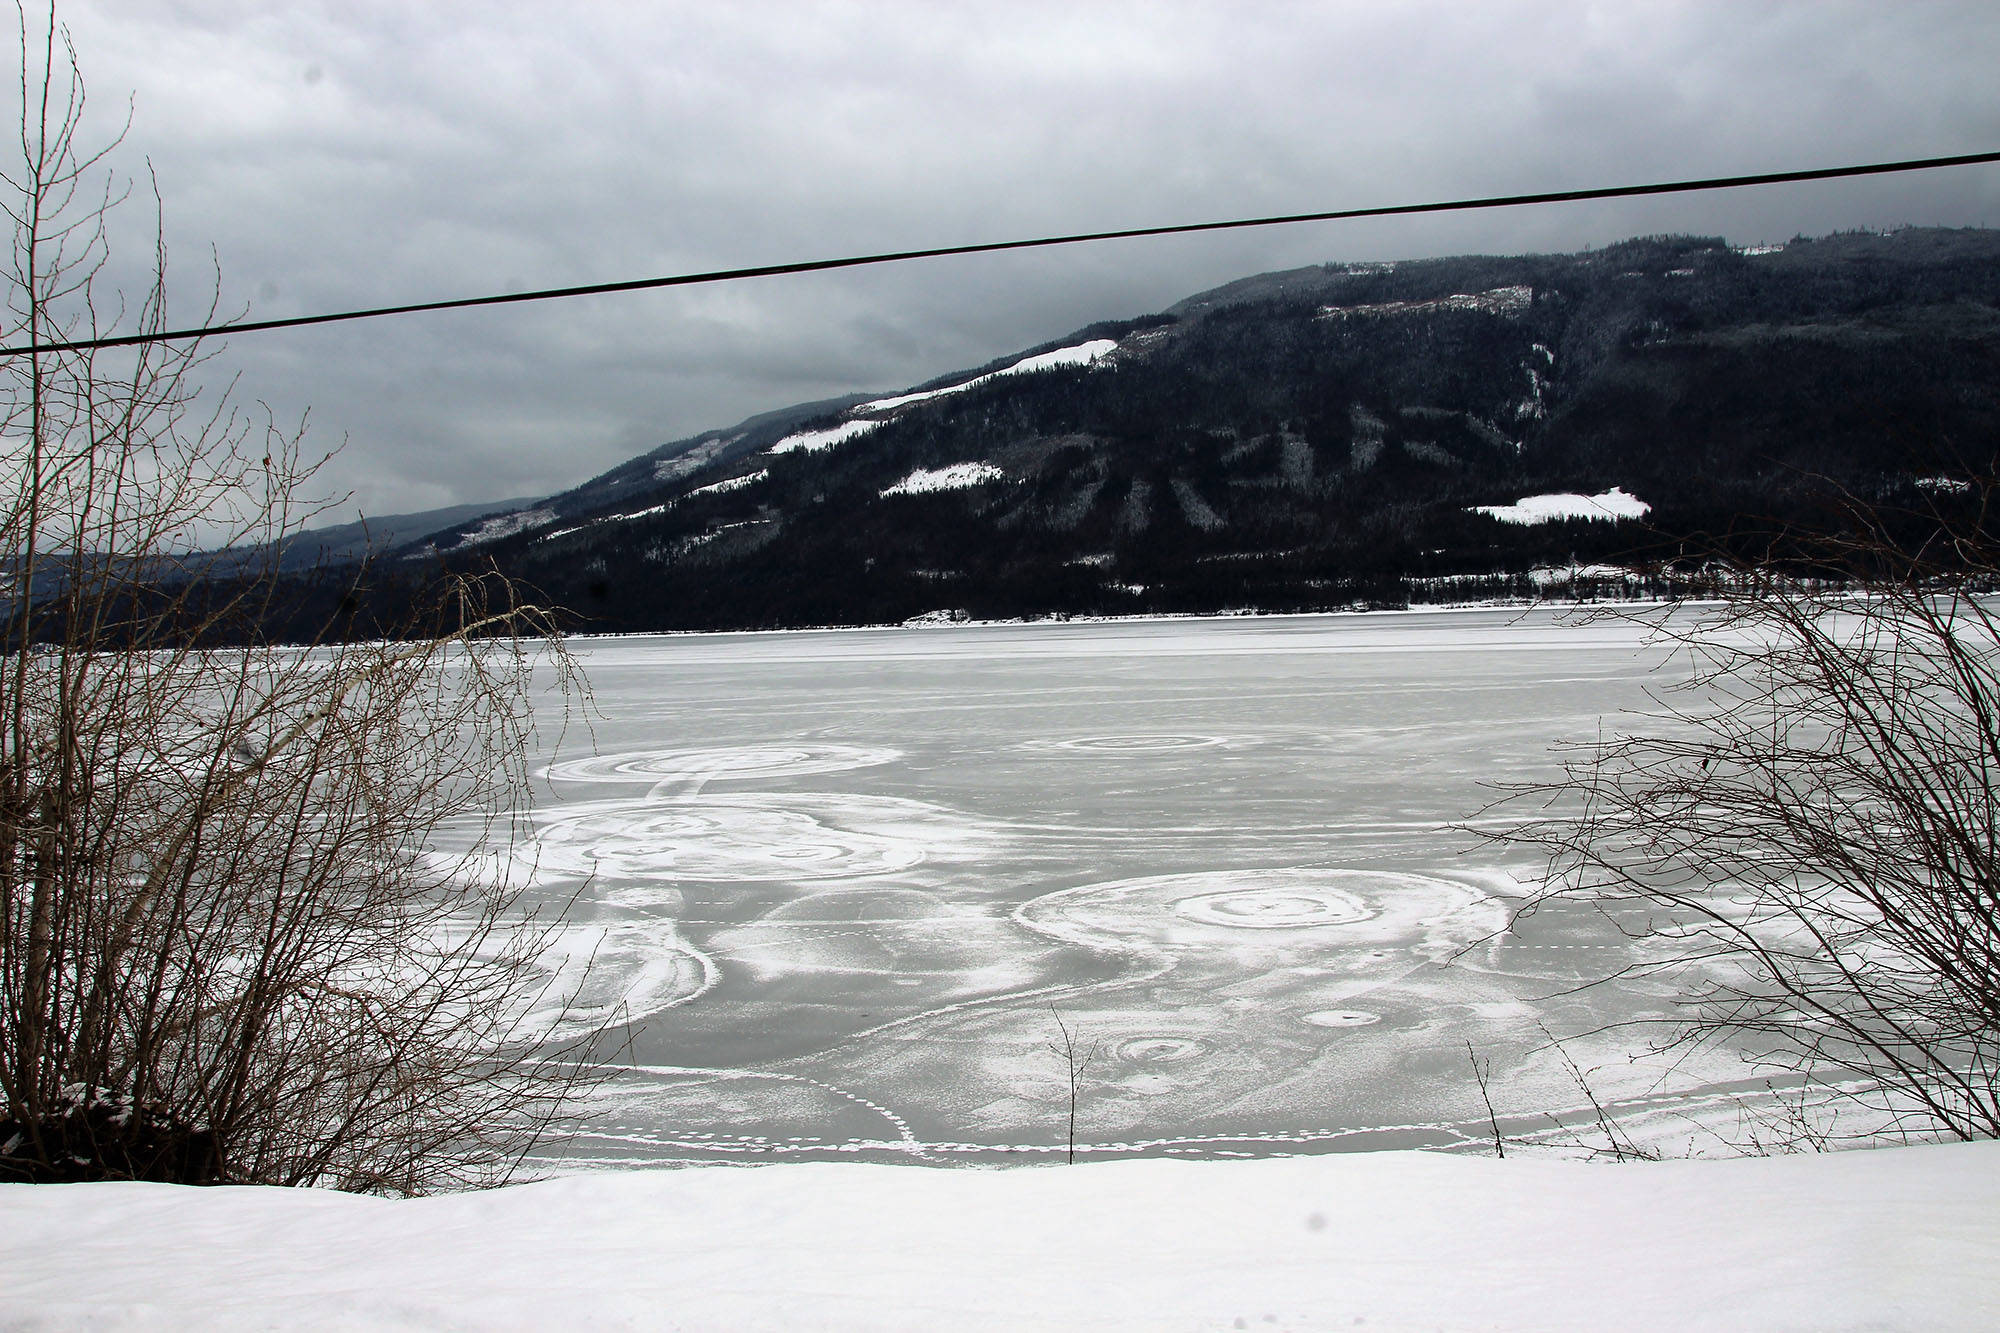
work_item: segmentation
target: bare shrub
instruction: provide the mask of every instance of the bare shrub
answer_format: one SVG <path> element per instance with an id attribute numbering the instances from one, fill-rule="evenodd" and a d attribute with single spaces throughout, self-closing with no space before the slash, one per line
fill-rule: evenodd
<path id="1" fill-rule="evenodd" d="M 200 386 L 211 347 L 192 340 L 120 349 L 39 350 L 0 359 L 0 919 L 0 1179 L 144 1178 L 305 1185 L 406 1194 L 504 1178 L 580 1076 L 579 1050 L 550 1051 L 530 1013 L 554 1003 L 537 960 L 553 926 L 524 911 L 518 889 L 477 879 L 447 850 L 511 836 L 524 789 L 534 693 L 575 684 L 552 617 L 498 577 L 441 580 L 442 595 L 388 638 L 286 646 L 257 641 L 281 596 L 275 544 L 315 512 L 303 498 L 319 465 L 303 454 L 301 435 Z M 107 219 L 121 198 L 96 152 L 79 143 L 85 89 L 64 33 L 21 20 L 22 159 L 4 177 L 12 263 L 1 276 L 10 348 L 169 328 L 164 250 L 136 306 L 107 291 Z M 231 547 L 228 559 L 192 554 L 197 545 Z"/>
<path id="2" fill-rule="evenodd" d="M 1543 808 L 1504 837 L 1536 847 L 1549 858 L 1548 880 L 1527 911 L 1559 898 L 1588 900 L 1648 944 L 1649 964 L 1682 976 L 1686 1023 L 1672 1035 L 1681 1046 L 1730 1048 L 1785 1080 L 1787 1115 L 1805 1117 L 1809 1094 L 1867 1112 L 1848 1121 L 1869 1131 L 1973 1138 L 2000 1135 L 2000 604 L 2000 554 L 1986 522 L 1993 484 L 1961 481 L 1901 510 L 1845 501 L 1840 536 L 1771 544 L 1761 560 L 1720 571 L 1721 605 L 1677 610 L 1658 631 L 1692 674 L 1654 716 L 1577 752 L 1559 781 L 1517 796 Z"/>

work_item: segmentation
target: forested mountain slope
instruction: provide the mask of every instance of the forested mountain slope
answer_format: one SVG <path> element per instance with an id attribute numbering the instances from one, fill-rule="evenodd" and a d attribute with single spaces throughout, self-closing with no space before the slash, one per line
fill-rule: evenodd
<path id="1" fill-rule="evenodd" d="M 446 562 L 489 556 L 606 629 L 887 623 L 942 610 L 983 616 L 1320 608 L 1526 591 L 1572 564 L 1642 565 L 1779 525 L 1819 522 L 1834 487 L 1882 504 L 1951 502 L 1957 480 L 1991 469 L 2000 445 L 2000 231 L 1905 229 L 1737 249 L 1714 237 L 1646 237 L 1585 254 L 1331 265 L 1247 278 L 1141 319 L 1099 325 L 901 395 L 804 405 L 666 446 L 531 510 L 433 537 Z M 1539 508 L 1598 515 L 1528 523 L 1507 505 L 1551 492 L 1596 499 Z M 422 563 L 405 557 L 377 575 L 392 582 Z"/>

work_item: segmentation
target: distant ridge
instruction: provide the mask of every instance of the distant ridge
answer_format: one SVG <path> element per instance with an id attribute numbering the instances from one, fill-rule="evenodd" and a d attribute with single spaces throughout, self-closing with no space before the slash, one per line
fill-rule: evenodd
<path id="1" fill-rule="evenodd" d="M 514 498 L 363 519 L 309 529 L 282 541 L 278 568 L 287 572 L 300 572 L 324 566 L 346 564 L 402 547 L 425 536 L 494 514 L 528 507 L 537 502 L 532 498 Z"/>
<path id="2" fill-rule="evenodd" d="M 1834 487 L 1893 507 L 1950 504 L 2000 459 L 2000 232 L 1914 228 L 1736 247 L 1717 237 L 1652 236 L 1573 255 L 1477 256 L 1316 266 L 1243 278 L 1138 319 L 1100 323 L 897 394 L 855 395 L 785 408 L 665 445 L 496 523 L 490 510 L 425 535 L 433 550 L 479 551 L 603 629 L 744 628 L 1048 615 L 1315 609 L 1503 598 L 1677 592 L 1699 563 L 1676 557 L 1821 522 Z"/>

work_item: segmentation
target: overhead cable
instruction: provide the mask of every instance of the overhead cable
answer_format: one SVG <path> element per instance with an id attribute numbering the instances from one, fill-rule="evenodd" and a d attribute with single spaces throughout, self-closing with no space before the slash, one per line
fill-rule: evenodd
<path id="1" fill-rule="evenodd" d="M 1091 242 L 1224 231 L 1317 222 L 1464 211 L 1684 193 L 1871 176 L 2000 162 L 2000 151 L 1817 169 L 1360 208 L 1132 228 L 887 252 L 423 302 L 88 339 L 0 347 L 0 356 L 113 348 L 193 339 L 223 334 L 258 332 L 429 312 L 688 286 L 888 264 L 914 260 L 1064 246 Z"/>

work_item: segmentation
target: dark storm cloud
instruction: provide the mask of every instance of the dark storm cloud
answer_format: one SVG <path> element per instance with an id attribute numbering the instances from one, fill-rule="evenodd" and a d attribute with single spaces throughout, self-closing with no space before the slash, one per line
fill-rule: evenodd
<path id="1" fill-rule="evenodd" d="M 64 6 L 95 95 L 106 104 L 136 93 L 126 168 L 156 167 L 174 250 L 192 280 L 213 243 L 228 304 L 268 315 L 1032 234 L 1982 150 L 2000 145 L 2000 103 L 1989 89 L 1999 44 L 1987 4 L 1699 4 L 491 5 L 103 3 Z M 1746 242 L 1858 226 L 2000 223 L 2000 170 L 1977 168 L 1912 179 L 1116 244 L 237 338 L 228 356 L 247 390 L 289 417 L 310 403 L 321 443 L 348 442 L 332 473 L 373 513 L 562 488 L 653 444 L 800 399 L 904 385 L 1262 269 L 1335 259 L 1580 248 L 1641 232 L 1704 231 Z"/>

